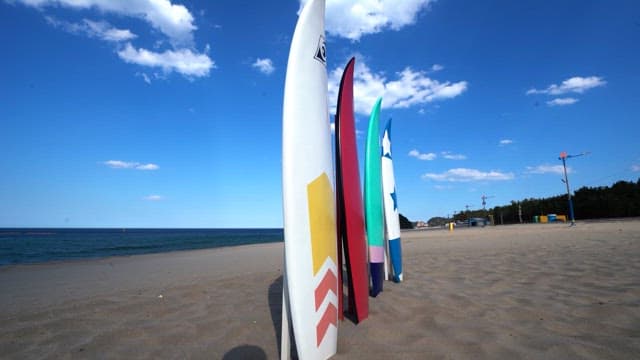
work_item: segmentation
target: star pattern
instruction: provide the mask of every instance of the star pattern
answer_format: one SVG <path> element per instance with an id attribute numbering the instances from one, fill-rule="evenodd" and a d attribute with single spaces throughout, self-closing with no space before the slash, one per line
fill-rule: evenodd
<path id="1" fill-rule="evenodd" d="M 383 136 L 382 143 L 382 156 L 387 158 L 392 159 L 391 154 L 391 143 L 389 135 L 388 129 L 386 129 Z"/>
<path id="2" fill-rule="evenodd" d="M 394 211 L 398 210 L 397 209 L 397 196 L 395 186 L 394 189 L 392 193 L 390 195 L 393 201 L 394 207 Z"/>

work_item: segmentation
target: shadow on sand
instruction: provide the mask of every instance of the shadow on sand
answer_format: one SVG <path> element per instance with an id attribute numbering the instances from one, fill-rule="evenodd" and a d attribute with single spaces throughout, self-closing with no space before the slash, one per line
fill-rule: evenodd
<path id="1" fill-rule="evenodd" d="M 282 353 L 281 344 L 282 310 L 283 286 L 283 275 L 276 278 L 269 287 L 268 294 L 268 299 L 271 316 L 277 343 L 278 352 L 279 356 Z M 290 355 L 291 359 L 298 359 L 297 352 L 295 345 L 295 341 L 293 337 L 293 332 L 290 330 L 291 338 L 290 342 L 291 344 Z"/>
<path id="2" fill-rule="evenodd" d="M 274 280 L 269 287 L 268 292 L 268 300 L 270 312 L 274 329 L 276 336 L 278 351 L 279 355 L 281 352 L 281 337 L 282 315 L 282 306 L 283 276 L 280 276 Z"/>
<path id="3" fill-rule="evenodd" d="M 242 345 L 232 349 L 224 355 L 223 360 L 238 360 L 242 359 L 261 360 L 266 360 L 267 356 L 263 349 L 257 346 L 251 345 Z"/>

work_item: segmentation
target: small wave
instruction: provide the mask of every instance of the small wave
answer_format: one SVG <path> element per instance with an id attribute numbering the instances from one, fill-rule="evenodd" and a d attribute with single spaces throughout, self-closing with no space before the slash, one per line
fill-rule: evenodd
<path id="1" fill-rule="evenodd" d="M 117 252 L 138 251 L 143 251 L 147 250 L 160 249 L 164 247 L 160 245 L 124 245 L 122 246 L 106 247 L 100 248 L 93 250 L 96 252 Z"/>

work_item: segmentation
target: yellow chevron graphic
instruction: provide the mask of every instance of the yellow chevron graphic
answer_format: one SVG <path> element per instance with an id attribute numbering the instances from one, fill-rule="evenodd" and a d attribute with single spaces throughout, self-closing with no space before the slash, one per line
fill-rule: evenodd
<path id="1" fill-rule="evenodd" d="M 313 274 L 316 275 L 328 256 L 337 264 L 336 220 L 335 207 L 335 198 L 330 181 L 326 173 L 322 173 L 321 175 L 308 184 L 307 189 L 309 213 L 309 218 L 313 259 Z"/>

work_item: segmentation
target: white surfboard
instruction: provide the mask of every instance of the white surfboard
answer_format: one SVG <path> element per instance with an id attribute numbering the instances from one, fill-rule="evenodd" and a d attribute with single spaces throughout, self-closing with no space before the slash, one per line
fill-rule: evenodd
<path id="1" fill-rule="evenodd" d="M 282 358 L 287 356 L 285 337 L 288 327 L 289 314 L 298 356 L 302 359 L 326 359 L 335 354 L 337 349 L 338 300 L 337 296 L 338 284 L 335 191 L 331 146 L 331 138 L 327 99 L 327 80 L 324 33 L 325 0 L 310 0 L 300 14 L 292 40 L 286 74 L 283 109 L 283 195 L 285 254 L 285 286 L 288 296 L 283 296 Z"/>
<path id="2" fill-rule="evenodd" d="M 381 160 L 384 207 L 385 227 L 385 237 L 386 249 L 389 255 L 389 264 L 390 275 L 394 282 L 403 282 L 402 254 L 400 232 L 399 213 L 397 203 L 397 194 L 393 167 L 391 147 L 391 118 L 387 124 L 384 131 L 382 141 L 382 149 Z M 385 266 L 387 259 L 385 256 Z M 387 270 L 387 265 L 384 269 Z"/>

